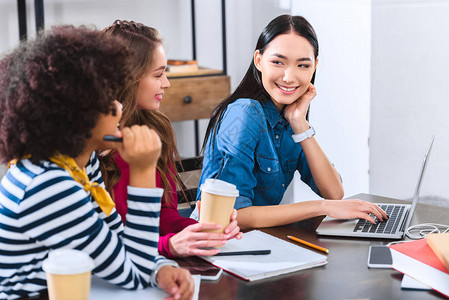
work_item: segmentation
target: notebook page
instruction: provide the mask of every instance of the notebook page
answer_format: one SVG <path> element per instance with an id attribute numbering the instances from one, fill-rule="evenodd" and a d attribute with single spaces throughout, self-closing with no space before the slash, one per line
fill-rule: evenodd
<path id="1" fill-rule="evenodd" d="M 201 257 L 209 261 L 215 265 L 244 278 L 250 280 L 255 280 L 291 272 L 327 263 L 326 262 L 326 256 L 312 251 L 257 230 L 254 230 L 244 234 L 241 240 L 234 239 L 227 242 L 227 244 L 220 248 L 220 252 L 259 250 L 271 249 L 271 253 L 267 255 L 245 255 L 233 256 Z"/>

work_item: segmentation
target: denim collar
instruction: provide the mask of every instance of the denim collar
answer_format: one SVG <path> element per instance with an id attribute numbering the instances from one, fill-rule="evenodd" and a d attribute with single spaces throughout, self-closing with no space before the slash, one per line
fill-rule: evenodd
<path id="1" fill-rule="evenodd" d="M 282 109 L 282 114 L 278 111 L 275 105 L 272 100 L 268 101 L 260 104 L 262 105 L 262 106 L 267 119 L 271 127 L 274 128 L 280 121 L 282 125 L 284 125 L 286 121 L 283 116 L 283 111 Z"/>

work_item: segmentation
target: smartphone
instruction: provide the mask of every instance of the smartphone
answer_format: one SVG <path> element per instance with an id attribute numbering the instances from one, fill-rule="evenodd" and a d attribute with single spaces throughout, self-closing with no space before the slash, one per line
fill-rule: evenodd
<path id="1" fill-rule="evenodd" d="M 192 275 L 201 275 L 201 280 L 218 280 L 221 276 L 223 272 L 224 271 L 220 268 L 219 268 L 212 265 L 210 266 L 181 266 L 184 268 L 188 269 Z"/>
<path id="2" fill-rule="evenodd" d="M 392 258 L 390 250 L 387 246 L 383 245 L 372 245 L 369 249 L 368 261 L 367 264 L 369 268 L 391 268 L 392 266 Z"/>

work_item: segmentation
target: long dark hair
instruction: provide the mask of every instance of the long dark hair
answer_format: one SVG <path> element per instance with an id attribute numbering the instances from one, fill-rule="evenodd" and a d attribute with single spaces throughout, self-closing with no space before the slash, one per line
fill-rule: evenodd
<path id="1" fill-rule="evenodd" d="M 263 103 L 271 100 L 269 95 L 263 86 L 262 81 L 261 73 L 256 67 L 253 59 L 246 73 L 239 85 L 233 93 L 222 101 L 215 109 L 212 114 L 207 128 L 203 146 L 203 152 L 212 129 L 215 133 L 221 116 L 226 109 L 228 105 L 240 98 L 250 98 Z M 308 40 L 314 49 L 315 60 L 318 56 L 319 49 L 317 37 L 314 30 L 310 23 L 302 16 L 293 16 L 287 14 L 276 17 L 263 30 L 258 39 L 255 50 L 259 50 L 259 54 L 263 54 L 266 48 L 273 39 L 279 35 L 293 31 Z M 314 83 L 315 73 L 314 73 L 311 80 L 312 84 Z M 309 110 L 306 117 L 308 121 Z"/>
<path id="2" fill-rule="evenodd" d="M 131 64 L 131 69 L 134 79 L 129 81 L 123 85 L 119 93 L 117 100 L 123 104 L 123 110 L 122 117 L 120 121 L 120 127 L 129 127 L 133 125 L 146 125 L 157 132 L 162 142 L 162 149 L 160 157 L 157 163 L 157 169 L 160 175 L 164 191 L 164 200 L 169 204 L 169 196 L 173 192 L 169 180 L 170 179 L 180 188 L 182 188 L 180 176 L 176 171 L 175 161 L 181 161 L 176 146 L 174 130 L 167 116 L 161 112 L 137 109 L 137 102 L 136 97 L 138 86 L 141 80 L 149 70 L 154 57 L 155 49 L 162 44 L 162 38 L 157 30 L 138 22 L 122 20 L 116 20 L 113 24 L 104 29 L 105 34 L 120 37 L 133 53 Z M 113 190 L 114 186 L 118 183 L 121 177 L 121 172 L 114 160 L 114 152 L 108 151 L 100 153 L 99 157 L 106 187 L 110 194 L 114 197 Z"/>

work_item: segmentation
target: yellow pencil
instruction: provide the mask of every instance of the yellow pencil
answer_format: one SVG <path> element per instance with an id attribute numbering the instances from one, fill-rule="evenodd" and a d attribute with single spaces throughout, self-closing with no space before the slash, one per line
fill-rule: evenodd
<path id="1" fill-rule="evenodd" d="M 311 243 L 295 237 L 293 236 L 287 236 L 287 238 L 288 238 L 299 243 L 306 245 L 310 247 L 321 251 L 327 253 L 329 253 L 329 251 L 328 249 Z"/>

